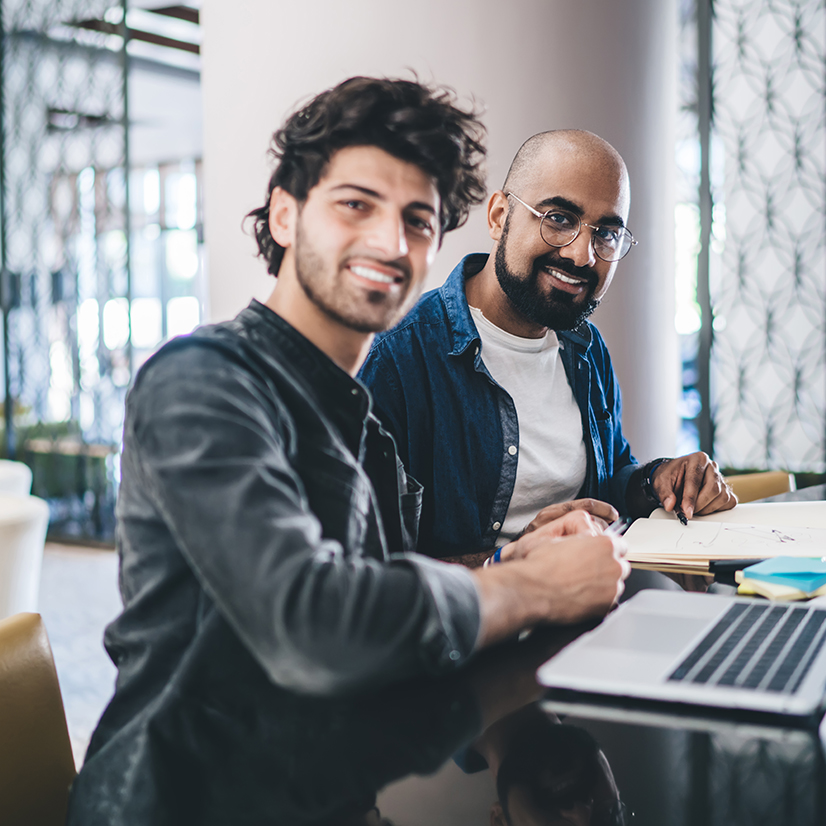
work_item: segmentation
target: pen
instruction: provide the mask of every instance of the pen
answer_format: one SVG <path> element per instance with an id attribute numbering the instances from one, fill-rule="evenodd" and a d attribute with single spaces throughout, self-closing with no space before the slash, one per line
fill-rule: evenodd
<path id="1" fill-rule="evenodd" d="M 687 526 L 688 520 L 680 508 L 676 508 L 674 512 L 680 522 L 683 526 Z"/>
<path id="2" fill-rule="evenodd" d="M 623 535 L 630 525 L 631 524 L 631 520 L 624 517 L 620 517 L 608 526 L 604 532 L 605 535 Z"/>
<path id="3" fill-rule="evenodd" d="M 758 558 L 759 559 L 741 559 L 709 560 L 709 572 L 714 574 L 723 573 L 732 573 L 737 571 L 766 560 Z"/>

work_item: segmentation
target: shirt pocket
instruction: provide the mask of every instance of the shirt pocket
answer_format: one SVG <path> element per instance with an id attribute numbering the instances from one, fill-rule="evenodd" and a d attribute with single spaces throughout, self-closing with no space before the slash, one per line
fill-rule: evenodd
<path id="1" fill-rule="evenodd" d="M 421 517 L 423 494 L 423 486 L 413 477 L 408 474 L 404 473 L 404 487 L 399 489 L 406 491 L 400 494 L 400 504 L 404 552 L 415 552 L 417 548 L 419 523 Z"/>

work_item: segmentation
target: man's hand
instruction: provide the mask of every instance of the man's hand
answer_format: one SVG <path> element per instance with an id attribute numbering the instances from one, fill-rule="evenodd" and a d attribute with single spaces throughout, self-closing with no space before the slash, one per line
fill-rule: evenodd
<path id="1" fill-rule="evenodd" d="M 573 511 L 586 511 L 601 522 L 603 528 L 619 518 L 619 514 L 613 506 L 605 502 L 590 498 L 586 498 L 550 505 L 542 509 L 525 529 L 523 535 L 533 531 L 539 527 L 560 518 Z"/>
<path id="2" fill-rule="evenodd" d="M 542 623 L 574 623 L 605 615 L 615 604 L 624 590 L 624 581 L 631 569 L 625 558 L 626 546 L 624 540 L 615 536 L 593 535 L 587 531 L 560 538 L 551 524 L 539 528 L 517 540 L 514 561 L 474 571 L 481 598 L 481 628 L 479 644 L 484 646 L 512 635 L 523 629 Z"/>
<path id="3" fill-rule="evenodd" d="M 543 521 L 527 529 L 522 536 L 502 548 L 500 558 L 502 562 L 525 558 L 535 549 L 547 546 L 548 541 L 578 534 L 597 536 L 603 533 L 606 523 L 602 518 L 593 516 L 585 510 L 575 510 L 564 507 L 573 503 L 564 503 L 564 505 L 555 505 L 545 508 L 534 521 L 535 523 L 543 513 L 562 508 L 560 515 Z M 602 505 L 614 512 L 616 519 L 618 515 L 611 506 L 596 500 L 587 499 L 578 501 Z M 538 527 L 542 527 L 541 531 L 537 532 Z"/>
<path id="4" fill-rule="evenodd" d="M 705 452 L 697 452 L 663 462 L 654 472 L 652 483 L 653 489 L 666 511 L 670 512 L 679 509 L 689 519 L 696 515 L 702 515 L 733 508 L 738 500 L 720 472 L 717 464 Z"/>

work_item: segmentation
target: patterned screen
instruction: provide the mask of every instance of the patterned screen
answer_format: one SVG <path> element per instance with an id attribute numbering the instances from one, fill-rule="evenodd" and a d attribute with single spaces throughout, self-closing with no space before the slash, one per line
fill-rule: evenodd
<path id="1" fill-rule="evenodd" d="M 714 67 L 711 168 L 711 186 L 715 201 L 710 281 L 714 323 L 711 375 L 711 396 L 715 458 L 724 466 L 822 472 L 826 467 L 826 199 L 826 3 L 784 0 L 715 0 L 711 32 Z"/>

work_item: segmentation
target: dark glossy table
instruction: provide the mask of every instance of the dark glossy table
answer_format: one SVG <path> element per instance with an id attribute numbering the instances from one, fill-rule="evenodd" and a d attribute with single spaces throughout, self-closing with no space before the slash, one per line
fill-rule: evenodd
<path id="1" fill-rule="evenodd" d="M 550 697 L 531 683 L 531 670 L 566 642 L 562 632 L 546 629 L 534 634 L 530 640 L 481 658 L 468 675 L 469 685 L 481 685 L 482 716 L 487 702 L 498 709 L 481 726 L 484 730 L 431 776 L 400 779 L 378 794 L 378 810 L 394 824 L 478 824 L 625 823 L 637 826 L 700 826 L 745 824 L 810 825 L 826 823 L 826 723 L 785 721 L 763 716 L 650 704 L 599 703 L 574 695 Z M 764 501 L 810 501 L 826 499 L 826 484 L 770 498 Z"/>
<path id="2" fill-rule="evenodd" d="M 536 668 L 584 629 L 544 629 L 522 640 L 483 653 L 470 666 L 448 679 L 420 679 L 349 697 L 328 699 L 300 696 L 275 688 L 280 713 L 262 726 L 260 722 L 245 732 L 234 724 L 232 739 L 215 738 L 213 727 L 221 720 L 221 710 L 194 709 L 193 723 L 204 736 L 203 762 L 216 781 L 201 786 L 204 803 L 201 824 L 260 824 L 440 826 L 483 824 L 632 824 L 636 826 L 731 826 L 750 824 L 812 826 L 826 822 L 826 764 L 818 722 L 798 727 L 743 713 L 716 715 L 663 706 L 627 707 L 604 705 L 575 696 L 549 698 L 535 680 Z M 229 797 L 235 801 L 231 818 L 221 804 Z M 249 804 L 249 811 L 238 810 L 240 799 Z"/>
<path id="3" fill-rule="evenodd" d="M 739 712 L 718 712 L 665 705 L 605 702 L 575 694 L 549 694 L 535 682 L 536 668 L 587 628 L 540 628 L 525 638 L 482 653 L 469 666 L 449 678 L 416 680 L 340 698 L 312 698 L 273 687 L 273 718 L 244 727 L 220 727 L 223 709 L 203 709 L 196 703 L 186 730 L 203 734 L 202 762 L 216 782 L 203 784 L 204 824 L 262 824 L 439 826 L 569 824 L 655 826 L 814 826 L 826 823 L 826 726 L 819 720 L 793 721 Z M 232 818 L 220 804 L 232 800 Z M 233 709 L 233 719 L 244 719 L 243 710 Z M 243 681 L 243 674 L 228 674 L 226 679 Z M 249 811 L 238 810 L 238 800 L 247 802 Z"/>
<path id="4" fill-rule="evenodd" d="M 819 501 L 826 500 L 826 484 L 819 484 L 793 491 L 758 500 L 761 502 L 779 502 L 802 501 Z"/>
<path id="5" fill-rule="evenodd" d="M 614 824 L 697 826 L 745 824 L 821 824 L 826 822 L 826 777 L 823 741 L 816 721 L 800 726 L 753 715 L 681 709 L 665 705 L 631 706 L 584 704 L 575 696 L 548 699 L 531 681 L 532 669 L 565 642 L 555 631 L 543 630 L 528 641 L 485 657 L 468 673 L 468 689 L 478 697 L 483 729 L 431 776 L 399 779 L 378 794 L 377 809 L 394 824 L 557 824 Z M 432 730 L 432 745 L 438 749 L 439 732 Z"/>

